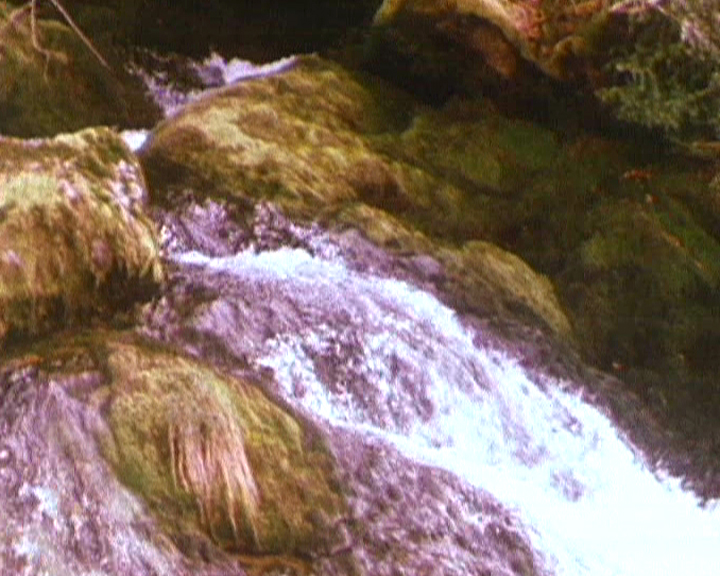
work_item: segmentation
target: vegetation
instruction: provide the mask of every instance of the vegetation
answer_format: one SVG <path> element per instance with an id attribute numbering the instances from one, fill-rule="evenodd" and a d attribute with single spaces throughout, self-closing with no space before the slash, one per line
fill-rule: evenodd
<path id="1" fill-rule="evenodd" d="M 671 0 L 664 2 L 653 0 L 626 0 L 614 3 L 610 11 L 626 20 L 626 40 L 610 47 L 611 85 L 598 90 L 601 99 L 612 106 L 619 118 L 664 131 L 670 137 L 684 140 L 720 136 L 720 2 L 716 0 Z"/>
<path id="2" fill-rule="evenodd" d="M 129 127 L 150 125 L 160 118 L 160 109 L 145 95 L 145 88 L 140 79 L 132 77 L 117 64 L 109 70 L 107 62 L 82 34 L 67 16 L 56 20 L 37 13 L 34 2 L 22 6 L 0 1 L 0 47 L 2 51 L 0 62 L 0 132 L 6 135 L 26 137 L 51 136 L 64 132 L 72 132 L 89 126 L 102 125 Z M 103 49 L 113 63 L 111 50 Z"/>
<path id="3" fill-rule="evenodd" d="M 98 401 L 106 402 L 111 433 L 100 439 L 103 451 L 125 483 L 145 498 L 169 534 L 178 542 L 207 537 L 223 549 L 247 554 L 286 555 L 307 559 L 314 554 L 327 553 L 335 544 L 337 521 L 347 513 L 344 497 L 335 473 L 331 455 L 321 436 L 271 402 L 254 384 L 224 376 L 209 367 L 172 353 L 121 337 L 102 341 L 112 385 L 100 391 Z"/>
<path id="4" fill-rule="evenodd" d="M 144 191 L 144 181 L 137 161 L 118 136 L 108 129 L 96 128 L 49 140 L 28 142 L 7 138 L 0 140 L 0 299 L 0 341 L 12 336 L 32 337 L 56 328 L 86 321 L 91 314 L 106 315 L 109 310 L 126 307 L 136 297 L 150 294 L 163 277 L 154 227 L 138 207 Z"/>

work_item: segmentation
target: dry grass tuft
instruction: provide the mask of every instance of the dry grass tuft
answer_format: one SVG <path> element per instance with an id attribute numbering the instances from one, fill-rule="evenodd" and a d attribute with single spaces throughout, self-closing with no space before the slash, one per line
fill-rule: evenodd
<path id="1" fill-rule="evenodd" d="M 258 492 L 245 451 L 242 432 L 236 422 L 220 411 L 211 422 L 201 419 L 170 418 L 168 429 L 168 442 L 170 453 L 170 464 L 174 486 L 194 495 L 201 515 L 201 522 L 213 538 L 217 538 L 213 527 L 223 523 L 224 519 L 229 520 L 236 542 L 240 543 L 242 528 L 237 526 L 239 518 L 252 535 L 255 547 L 259 546 L 255 524 L 258 502 Z"/>

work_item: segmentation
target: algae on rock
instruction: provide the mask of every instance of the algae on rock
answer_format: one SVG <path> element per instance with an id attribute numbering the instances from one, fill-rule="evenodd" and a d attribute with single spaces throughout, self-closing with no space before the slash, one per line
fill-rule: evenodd
<path id="1" fill-rule="evenodd" d="M 26 336 L 39 334 L 83 320 L 100 311 L 112 313 L 114 306 L 123 306 L 148 293 L 163 279 L 154 227 L 144 213 L 145 185 L 140 167 L 119 136 L 107 129 L 92 129 L 47 140 L 0 139 L 0 341 L 11 335 Z"/>

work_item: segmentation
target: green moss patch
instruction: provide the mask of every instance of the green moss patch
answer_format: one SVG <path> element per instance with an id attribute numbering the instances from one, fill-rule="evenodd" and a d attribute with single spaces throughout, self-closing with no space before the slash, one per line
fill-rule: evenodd
<path id="1" fill-rule="evenodd" d="M 630 199 L 603 203 L 592 216 L 594 232 L 580 247 L 576 258 L 570 258 L 563 281 L 563 291 L 570 302 L 577 330 L 587 353 L 606 366 L 615 365 L 662 373 L 662 389 L 671 390 L 673 380 L 700 382 L 706 380 L 718 365 L 716 355 L 698 352 L 717 342 L 720 304 L 718 289 L 720 282 L 720 244 L 694 221 L 689 211 L 672 198 L 662 197 L 651 203 Z"/>
<path id="2" fill-rule="evenodd" d="M 8 335 L 33 335 L 82 319 L 100 311 L 111 312 L 115 306 L 126 304 L 148 292 L 162 277 L 154 227 L 143 213 L 144 181 L 138 162 L 118 136 L 107 129 L 96 129 L 43 141 L 0 140 L 0 341 Z"/>
<path id="3" fill-rule="evenodd" d="M 372 107 L 365 102 L 374 98 L 372 92 L 364 89 L 347 74 L 333 65 L 319 71 L 315 59 L 307 59 L 298 69 L 279 76 L 227 88 L 189 107 L 177 116 L 159 125 L 142 156 L 158 200 L 168 200 L 181 189 L 191 186 L 200 194 L 231 197 L 252 202 L 269 198 L 296 215 L 308 217 L 330 206 L 357 198 L 357 173 L 361 166 L 382 168 L 383 163 L 362 136 L 362 132 L 377 130 L 378 121 L 368 114 Z"/>
<path id="4" fill-rule="evenodd" d="M 334 479 L 332 459 L 323 442 L 291 416 L 269 401 L 260 390 L 239 380 L 222 376 L 210 368 L 168 352 L 153 350 L 125 342 L 108 341 L 108 363 L 112 384 L 107 393 L 108 416 L 114 439 L 105 441 L 105 452 L 123 480 L 146 499 L 170 534 L 178 537 L 199 532 L 205 533 L 224 549 L 246 553 L 283 554 L 307 558 L 314 553 L 325 550 L 332 537 L 332 524 L 344 511 L 344 500 Z"/>
<path id="5" fill-rule="evenodd" d="M 489 243 L 476 241 L 467 243 L 461 250 L 446 251 L 442 253 L 446 268 L 454 279 L 462 301 L 469 307 L 477 307 L 484 299 L 487 303 L 487 295 L 493 295 L 494 313 L 501 316 L 514 308 L 523 307 L 538 318 L 543 320 L 553 333 L 567 341 L 572 340 L 572 329 L 552 282 L 546 277 L 537 273 L 520 258 Z"/>

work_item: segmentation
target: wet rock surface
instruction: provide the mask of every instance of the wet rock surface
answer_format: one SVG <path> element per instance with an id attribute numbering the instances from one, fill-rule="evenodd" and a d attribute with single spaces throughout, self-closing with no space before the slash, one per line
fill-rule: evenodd
<path id="1" fill-rule="evenodd" d="M 107 381 L 89 347 L 65 347 L 63 342 L 54 341 L 51 352 L 43 357 L 35 352 L 4 360 L 0 376 L 0 432 L 2 439 L 0 450 L 0 512 L 3 518 L 0 542 L 0 574 L 7 576 L 19 574 L 168 574 L 245 574 L 238 566 L 220 559 L 215 566 L 194 565 L 165 539 L 143 502 L 120 483 L 100 452 L 96 441 L 97 435 L 107 434 L 107 425 L 98 406 L 89 404 L 87 398 Z"/>
<path id="2" fill-rule="evenodd" d="M 468 486 L 449 473 L 411 463 L 386 444 L 336 429 L 332 433 L 335 453 L 345 481 L 351 488 L 350 505 L 353 512 L 348 519 L 350 546 L 364 573 L 382 576 L 400 574 L 458 574 L 485 575 L 540 574 L 536 558 L 527 545 L 527 537 L 512 516 L 488 494 Z"/>
<path id="3" fill-rule="evenodd" d="M 655 407 L 647 405 L 618 378 L 589 367 L 574 349 L 557 341 L 527 315 L 487 314 L 494 307 L 469 307 L 458 300 L 451 275 L 440 262 L 427 256 L 419 265 L 417 256 L 405 257 L 383 251 L 355 231 L 329 233 L 316 226 L 295 225 L 270 204 L 259 204 L 253 214 L 234 221 L 228 215 L 231 210 L 209 200 L 201 206 L 191 205 L 180 213 L 203 214 L 191 225 L 179 228 L 173 215 L 160 209 L 155 214 L 163 224 L 164 245 L 169 254 L 203 252 L 203 247 L 212 246 L 218 257 L 235 255 L 206 239 L 213 229 L 222 229 L 239 253 L 260 254 L 288 248 L 304 252 L 314 259 L 341 259 L 353 273 L 400 279 L 464 311 L 461 319 L 475 331 L 476 346 L 498 346 L 513 353 L 522 366 L 541 381 L 548 374 L 572 384 L 573 389 L 615 421 L 639 450 L 638 457 L 685 478 L 688 485 L 706 498 L 715 498 L 720 488 L 720 478 L 711 444 L 691 444 L 663 426 Z M 292 284 L 283 285 L 294 273 L 262 279 L 262 270 L 250 265 L 246 278 L 177 262 L 170 265 L 168 287 L 162 298 L 144 307 L 141 333 L 166 343 L 180 343 L 189 354 L 209 359 L 242 373 L 258 370 L 257 358 L 267 351 L 267 342 L 281 334 L 304 333 L 311 325 L 334 326 L 335 335 L 322 345 L 303 345 L 301 354 L 306 354 L 330 392 L 355 395 L 357 406 L 371 421 L 401 430 L 417 419 L 427 419 L 433 413 L 428 384 L 418 364 L 395 360 L 394 376 L 397 396 L 407 396 L 407 402 L 397 401 L 398 410 L 370 391 L 379 375 L 367 369 L 364 355 L 365 336 L 375 328 L 361 325 L 360 304 L 354 305 L 348 295 L 329 313 L 327 307 L 335 296 L 323 294 L 323 287 L 302 289 Z M 291 393 L 301 400 L 307 389 L 300 382 Z M 279 389 L 270 381 L 271 393 L 282 396 Z M 475 380 L 484 380 L 480 368 Z M 393 305 L 388 303 L 386 312 L 391 314 Z"/>

